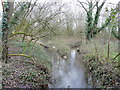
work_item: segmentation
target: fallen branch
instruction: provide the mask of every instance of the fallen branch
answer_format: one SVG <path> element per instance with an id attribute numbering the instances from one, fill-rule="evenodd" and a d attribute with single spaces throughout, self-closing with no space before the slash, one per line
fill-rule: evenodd
<path id="1" fill-rule="evenodd" d="M 32 56 L 23 54 L 8 54 L 8 56 L 23 56 L 28 58 L 32 58 Z"/>

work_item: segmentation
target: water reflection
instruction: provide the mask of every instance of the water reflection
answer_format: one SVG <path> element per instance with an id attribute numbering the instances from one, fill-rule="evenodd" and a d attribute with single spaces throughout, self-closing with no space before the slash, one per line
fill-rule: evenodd
<path id="1" fill-rule="evenodd" d="M 67 87 L 74 88 L 84 88 L 91 87 L 86 83 L 85 74 L 85 68 L 81 60 L 80 59 L 79 55 L 76 54 L 78 53 L 74 50 L 72 50 L 71 53 L 69 60 L 64 60 L 61 58 L 60 57 L 55 51 L 52 51 L 51 56 L 52 56 L 53 66 L 52 78 L 56 80 L 56 82 L 55 82 L 51 85 L 50 86 L 50 87 L 55 88 L 69 88 Z"/>

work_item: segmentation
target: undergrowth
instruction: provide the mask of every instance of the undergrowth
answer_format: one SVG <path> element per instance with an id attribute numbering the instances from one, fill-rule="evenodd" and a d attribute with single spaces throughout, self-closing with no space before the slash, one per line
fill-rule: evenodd
<path id="1" fill-rule="evenodd" d="M 120 70 L 118 68 L 118 59 L 117 57 L 114 61 L 113 58 L 119 53 L 118 50 L 118 43 L 116 39 L 116 41 L 112 40 L 110 41 L 109 50 L 109 59 L 108 56 L 108 42 L 107 40 L 103 42 L 103 39 L 94 39 L 92 40 L 86 44 L 83 44 L 80 48 L 80 50 L 85 52 L 84 54 L 84 58 L 85 64 L 89 69 L 89 70 L 93 77 L 93 81 L 95 85 L 95 87 L 102 88 L 119 88 L 120 84 L 119 76 Z"/>
<path id="2" fill-rule="evenodd" d="M 10 47 L 9 52 L 13 54 L 21 54 L 21 53 L 32 56 L 34 59 L 34 61 L 29 58 L 25 57 L 18 56 L 14 56 L 10 57 L 9 63 L 4 66 L 3 67 L 3 87 L 7 88 L 14 87 L 20 87 L 18 88 L 24 87 L 22 88 L 26 87 L 29 88 L 34 87 L 41 88 L 41 87 L 45 88 L 43 87 L 48 87 L 49 83 L 52 83 L 50 82 L 51 72 L 51 67 L 52 67 L 51 63 L 50 58 L 45 52 L 44 48 L 42 47 L 38 44 L 36 44 L 32 43 L 28 45 L 28 43 L 24 42 L 19 42 L 13 41 L 15 42 L 11 42 L 9 49 Z"/>

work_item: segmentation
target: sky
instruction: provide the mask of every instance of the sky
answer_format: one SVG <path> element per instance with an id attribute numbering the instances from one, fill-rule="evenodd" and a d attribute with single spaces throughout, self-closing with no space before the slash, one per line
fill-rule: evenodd
<path id="1" fill-rule="evenodd" d="M 62 1 L 63 3 L 66 3 L 69 4 L 72 8 L 76 9 L 76 6 L 74 5 L 74 3 L 76 4 L 76 2 L 77 0 L 58 0 L 58 1 Z M 120 0 L 107 0 L 107 2 L 109 2 L 109 3 L 114 3 L 114 4 L 117 4 Z M 2 0 L 0 0 L 0 20 L 2 16 L 2 13 L 1 12 L 2 12 L 2 5 L 1 2 Z M 50 0 L 38 0 L 39 2 L 50 1 Z M 27 1 L 27 0 L 15 0 L 15 1 Z M 78 0 L 83 2 L 86 2 L 86 0 Z M 53 0 L 51 0 L 52 2 Z M 57 0 L 55 0 L 56 2 Z M 12 1 L 12 0 L 9 0 Z M 102 1 L 102 0 L 99 0 Z M 3 0 L 4 1 L 4 0 Z"/>

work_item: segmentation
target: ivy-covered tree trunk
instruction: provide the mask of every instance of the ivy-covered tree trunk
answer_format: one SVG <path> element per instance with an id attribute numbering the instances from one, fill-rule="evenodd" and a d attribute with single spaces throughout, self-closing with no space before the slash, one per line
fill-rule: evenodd
<path id="1" fill-rule="evenodd" d="M 89 3 L 89 8 L 86 13 L 87 13 L 86 27 L 86 39 L 89 40 L 95 36 L 98 32 L 98 27 L 97 27 L 99 20 L 98 22 L 100 15 L 100 13 L 105 3 L 105 2 L 104 0 L 100 6 L 98 6 L 98 2 L 97 1 L 95 6 L 94 6 L 92 1 L 90 2 Z M 96 12 L 94 16 L 93 14 L 93 10 L 96 5 Z M 103 29 L 104 29 L 104 28 L 103 27 Z"/>
<path id="2" fill-rule="evenodd" d="M 96 1 L 94 5 L 93 0 L 90 0 L 87 4 L 89 8 L 85 8 L 84 3 L 78 0 L 78 1 L 84 9 L 85 10 L 87 14 L 86 21 L 86 39 L 89 40 L 94 37 L 101 31 L 105 29 L 111 22 L 114 18 L 115 19 L 117 12 L 116 14 L 116 9 L 111 9 L 110 15 L 106 18 L 104 23 L 100 26 L 98 25 L 99 23 L 100 14 L 103 7 L 106 1 L 107 0 L 102 0 L 104 1 L 100 4 L 101 3 L 97 0 Z M 96 12 L 94 15 L 94 10 L 96 10 Z"/>
<path id="3" fill-rule="evenodd" d="M 93 7 L 92 0 L 89 4 L 89 8 L 87 12 L 86 10 L 87 15 L 86 24 L 86 38 L 88 41 L 91 37 L 92 39 L 92 33 L 91 35 L 92 29 L 93 25 L 92 27 L 93 23 Z"/>
<path id="4" fill-rule="evenodd" d="M 8 17 L 9 9 L 9 3 L 7 2 L 3 2 L 3 12 L 2 25 L 2 34 L 3 32 L 2 37 L 2 49 L 3 47 L 2 54 L 2 58 L 3 62 L 7 63 L 8 59 L 8 39 L 9 27 L 8 22 L 9 24 L 9 15 Z"/>

